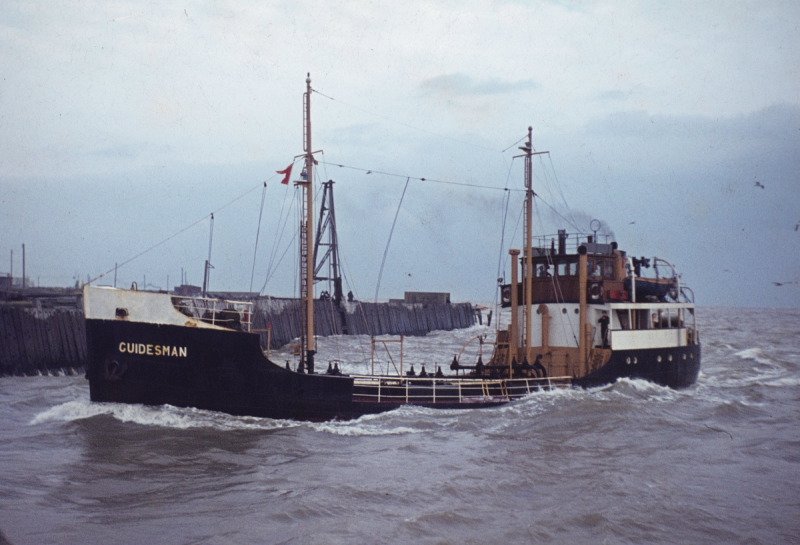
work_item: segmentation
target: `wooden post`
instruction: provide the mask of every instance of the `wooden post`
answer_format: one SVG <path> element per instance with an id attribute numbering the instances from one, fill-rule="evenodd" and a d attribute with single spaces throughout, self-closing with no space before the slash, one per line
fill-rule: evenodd
<path id="1" fill-rule="evenodd" d="M 510 249 L 509 252 L 511 258 L 511 320 L 509 334 L 508 364 L 510 369 L 513 360 L 517 355 L 519 344 L 518 309 L 519 305 L 518 296 L 518 257 L 521 251 L 517 249 Z"/>
<path id="2" fill-rule="evenodd" d="M 585 245 L 579 248 L 579 335 L 579 358 L 578 365 L 580 369 L 579 374 L 582 375 L 588 371 L 588 355 L 587 336 L 586 334 L 588 323 L 587 286 L 587 273 L 588 261 Z"/>
<path id="3" fill-rule="evenodd" d="M 551 318 L 549 314 L 549 307 L 545 304 L 540 304 L 539 309 L 541 316 L 541 324 L 542 322 L 541 335 L 542 337 L 541 342 L 542 350 L 545 352 L 549 351 L 549 336 L 550 322 Z"/>

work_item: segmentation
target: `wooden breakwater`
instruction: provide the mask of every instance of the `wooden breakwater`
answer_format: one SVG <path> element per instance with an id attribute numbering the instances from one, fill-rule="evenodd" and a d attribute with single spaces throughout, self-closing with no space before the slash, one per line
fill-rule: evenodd
<path id="1" fill-rule="evenodd" d="M 57 298 L 21 297 L 13 301 L 0 301 L 0 376 L 27 375 L 80 372 L 86 365 L 86 341 L 83 315 L 80 294 Z M 384 335 L 422 335 L 434 330 L 449 330 L 468 327 L 476 322 L 475 311 L 471 303 L 443 304 L 368 303 L 364 302 L 343 303 L 342 308 L 330 301 L 317 301 L 315 308 L 316 331 L 319 336 L 342 334 Z M 303 332 L 302 305 L 295 299 L 260 297 L 251 299 L 254 303 L 253 329 L 260 333 L 263 347 L 278 348 L 299 337 Z"/>
<path id="2" fill-rule="evenodd" d="M 450 330 L 469 327 L 476 322 L 475 310 L 470 303 L 438 304 L 371 303 L 361 302 L 343 303 L 341 307 L 330 301 L 318 301 L 315 305 L 315 329 L 319 336 L 343 334 L 356 335 L 423 335 L 434 330 Z M 270 346 L 274 348 L 282 346 L 299 337 L 303 332 L 303 306 L 295 299 L 260 298 L 255 301 L 253 328 L 262 335 L 262 346 L 267 346 L 268 335 L 267 330 L 271 332 Z"/>
<path id="3" fill-rule="evenodd" d="M 83 312 L 76 308 L 44 308 L 35 305 L 15 304 L 0 304 L 0 375 L 23 375 L 46 374 L 57 372 L 75 373 L 84 367 L 86 362 L 86 343 Z"/>

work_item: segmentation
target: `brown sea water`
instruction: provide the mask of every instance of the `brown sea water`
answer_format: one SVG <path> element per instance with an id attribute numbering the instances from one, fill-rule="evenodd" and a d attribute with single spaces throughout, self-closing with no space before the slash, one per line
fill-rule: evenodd
<path id="1" fill-rule="evenodd" d="M 79 376 L 0 378 L 0 529 L 12 544 L 190 544 L 475 543 L 790 543 L 800 538 L 800 310 L 699 309 L 703 346 L 703 367 L 696 386 L 677 392 L 640 381 L 624 380 L 606 388 L 538 393 L 500 409 L 445 411 L 409 408 L 347 422 L 309 423 L 238 417 L 188 409 L 89 403 L 87 382 Z M 407 364 L 447 364 L 463 343 L 484 330 L 480 327 L 407 340 Z M 322 339 L 320 349 L 346 362 L 370 358 L 361 338 Z M 366 370 L 365 362 L 344 370 Z"/>

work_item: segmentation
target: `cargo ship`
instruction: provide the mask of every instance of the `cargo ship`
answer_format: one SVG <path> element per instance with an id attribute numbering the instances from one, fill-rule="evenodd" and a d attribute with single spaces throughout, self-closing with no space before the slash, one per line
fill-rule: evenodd
<path id="1" fill-rule="evenodd" d="M 314 324 L 314 226 L 314 169 L 316 164 L 311 137 L 311 80 L 308 76 L 304 96 L 304 166 L 296 184 L 304 194 L 304 216 L 300 225 L 301 273 L 300 291 L 305 329 L 299 341 L 299 361 L 294 365 L 271 362 L 252 327 L 252 302 L 87 285 L 82 288 L 88 351 L 87 377 L 92 401 L 189 407 L 249 416 L 309 420 L 347 419 L 410 405 L 449 409 L 474 409 L 502 405 L 538 392 L 558 388 L 602 386 L 623 378 L 643 379 L 672 388 L 685 388 L 696 382 L 700 367 L 700 341 L 695 319 L 694 295 L 671 265 L 667 275 L 643 276 L 649 260 L 630 257 L 612 241 L 599 241 L 597 235 L 558 233 L 552 237 L 533 236 L 532 128 L 520 149 L 524 158 L 525 234 L 522 249 L 510 249 L 511 282 L 499 282 L 500 297 L 508 319 L 496 332 L 493 351 L 486 361 L 465 362 L 455 356 L 452 362 L 442 362 L 432 374 L 400 370 L 395 374 L 348 374 L 336 365 L 319 372 Z M 655 259 L 663 271 L 667 262 Z"/>

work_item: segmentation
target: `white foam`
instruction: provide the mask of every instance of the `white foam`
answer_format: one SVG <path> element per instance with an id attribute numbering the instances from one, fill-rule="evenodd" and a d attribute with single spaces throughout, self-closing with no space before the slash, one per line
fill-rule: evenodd
<path id="1" fill-rule="evenodd" d="M 637 379 L 625 377 L 617 379 L 614 383 L 591 390 L 594 393 L 599 394 L 598 398 L 617 399 L 620 397 L 642 399 L 653 401 L 669 402 L 677 399 L 682 395 L 680 391 L 642 379 Z"/>
<path id="2" fill-rule="evenodd" d="M 769 365 L 775 363 L 771 360 L 763 356 L 763 350 L 757 347 L 753 347 L 734 353 L 734 355 L 742 359 L 747 359 L 756 361 L 760 363 Z"/>
<path id="3" fill-rule="evenodd" d="M 800 378 L 796 377 L 783 377 L 765 381 L 764 385 L 768 386 L 783 387 L 796 387 L 800 386 Z"/>
<path id="4" fill-rule="evenodd" d="M 316 431 L 330 433 L 335 435 L 348 436 L 372 436 L 395 435 L 417 433 L 420 431 L 409 427 L 400 426 L 388 428 L 383 427 L 379 424 L 367 424 L 358 420 L 353 421 L 335 421 L 319 423 L 310 423 L 307 425 Z"/>
<path id="5" fill-rule="evenodd" d="M 103 415 L 110 416 L 122 422 L 176 429 L 186 429 L 209 428 L 225 431 L 232 430 L 268 430 L 296 426 L 297 422 L 251 417 L 237 417 L 226 414 L 190 408 L 179 408 L 168 405 L 157 407 L 150 407 L 141 405 L 108 403 L 94 403 L 87 400 L 75 400 L 55 406 L 37 415 L 30 421 L 31 426 L 53 421 L 71 422 Z"/>

